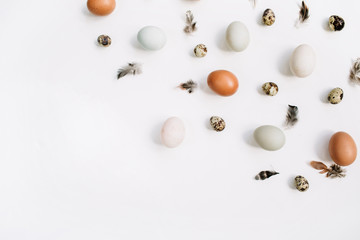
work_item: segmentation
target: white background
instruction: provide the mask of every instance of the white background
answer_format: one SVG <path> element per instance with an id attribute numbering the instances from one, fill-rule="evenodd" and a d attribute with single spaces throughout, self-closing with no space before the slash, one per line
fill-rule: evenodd
<path id="1" fill-rule="evenodd" d="M 147 239 L 161 240 L 310 239 L 360 239 L 360 165 L 358 161 L 346 168 L 348 173 L 345 179 L 328 179 L 309 166 L 311 160 L 324 161 L 328 166 L 332 163 L 327 150 L 328 140 L 336 131 L 347 131 L 359 145 L 360 138 L 359 122 L 360 86 L 350 84 L 348 77 L 352 61 L 360 56 L 359 12 L 360 0 L 309 0 L 310 18 L 307 24 L 295 28 L 301 1 L 259 0 L 255 8 L 246 0 L 186 0 L 118 0 L 116 10 L 108 17 L 97 17 L 88 12 L 85 0 L 58 0 L 8 1 L 2 0 L 0 10 L 0 144 L 0 240 L 95 239 L 109 240 L 118 239 L 130 240 Z M 257 146 L 251 136 L 255 128 L 268 123 L 283 128 L 288 103 L 299 107 L 300 120 L 294 128 L 284 130 L 288 141 L 281 150 L 270 153 Z M 311 44 L 317 54 L 317 65 L 312 75 L 304 79 L 293 77 L 289 71 L 288 62 L 292 49 L 303 43 Z M 239 91 L 229 98 L 213 94 L 206 85 L 207 74 L 220 68 L 232 71 L 239 79 Z M 186 136 L 182 145 L 173 150 L 160 145 L 159 134 L 162 123 L 170 116 L 179 116 L 186 124 Z M 236 19 L 246 24 L 251 36 L 250 45 L 243 53 L 230 52 L 224 41 L 225 28 Z M 136 33 L 145 25 L 154 25 L 163 29 L 167 36 L 167 44 L 162 50 L 154 52 L 143 50 L 136 41 Z M 143 74 L 116 79 L 117 70 L 131 61 L 143 63 Z M 327 31 L 327 20 L 332 13 L 341 16 L 347 21 L 342 32 Z M 183 33 L 186 10 L 192 10 L 199 30 L 190 36 Z M 344 99 L 339 105 L 332 105 L 326 102 L 327 93 L 336 86 L 344 89 Z M 226 129 L 219 133 L 208 128 L 208 121 L 213 114 L 225 118 Z M 276 97 L 268 97 L 261 92 L 261 85 L 268 81 L 276 82 L 281 90 Z M 295 175 L 305 175 L 311 188 L 303 194 L 292 186 Z M 271 27 L 261 25 L 261 15 L 266 8 L 273 8 L 277 22 Z M 190 78 L 201 85 L 192 95 L 176 87 Z M 281 173 L 265 181 L 255 181 L 254 176 L 260 171 L 273 169 Z M 193 57 L 192 50 L 199 42 L 208 46 L 208 55 L 204 58 Z M 96 41 L 99 34 L 108 34 L 114 43 L 108 48 L 97 46 Z"/>

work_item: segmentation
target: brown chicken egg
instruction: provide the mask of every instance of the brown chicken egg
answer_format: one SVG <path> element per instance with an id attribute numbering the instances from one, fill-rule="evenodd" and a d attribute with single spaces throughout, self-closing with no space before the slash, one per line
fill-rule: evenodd
<path id="1" fill-rule="evenodd" d="M 87 7 L 90 12 L 96 15 L 101 16 L 105 16 L 110 14 L 115 8 L 116 4 L 115 0 L 88 0 L 87 3 Z"/>
<path id="2" fill-rule="evenodd" d="M 219 70 L 211 72 L 208 76 L 207 81 L 208 86 L 216 93 L 222 96 L 230 96 L 232 95 L 237 91 L 238 87 L 238 81 L 235 75 L 229 71 L 225 70 Z"/>
<path id="3" fill-rule="evenodd" d="M 347 166 L 351 164 L 355 161 L 357 154 L 357 149 L 356 144 L 351 136 L 345 132 L 336 132 L 331 138 L 329 142 L 329 152 L 331 157 L 335 163 L 341 166 Z"/>

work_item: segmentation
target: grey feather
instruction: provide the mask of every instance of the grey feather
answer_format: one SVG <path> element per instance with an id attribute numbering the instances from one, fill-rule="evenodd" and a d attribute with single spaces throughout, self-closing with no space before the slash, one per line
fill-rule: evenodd
<path id="1" fill-rule="evenodd" d="M 298 107 L 296 106 L 288 105 L 288 111 L 286 117 L 286 125 L 289 126 L 294 126 L 298 121 Z"/>
<path id="2" fill-rule="evenodd" d="M 350 76 L 350 80 L 351 80 L 357 83 L 360 83 L 360 58 L 359 58 L 355 60 L 351 69 Z"/>
<path id="3" fill-rule="evenodd" d="M 118 73 L 117 78 L 119 79 L 129 74 L 133 74 L 134 75 L 142 73 L 141 66 L 140 64 L 132 62 L 133 63 L 127 63 L 129 64 L 125 67 L 118 70 Z"/>
<path id="4" fill-rule="evenodd" d="M 190 33 L 193 32 L 197 30 L 196 23 L 195 21 L 194 23 L 194 17 L 191 11 L 189 9 L 186 13 L 186 25 L 184 29 L 185 34 L 186 33 Z"/>
<path id="5" fill-rule="evenodd" d="M 190 80 L 184 83 L 180 84 L 180 88 L 188 91 L 188 93 L 192 93 L 197 86 L 197 83 L 192 80 Z"/>

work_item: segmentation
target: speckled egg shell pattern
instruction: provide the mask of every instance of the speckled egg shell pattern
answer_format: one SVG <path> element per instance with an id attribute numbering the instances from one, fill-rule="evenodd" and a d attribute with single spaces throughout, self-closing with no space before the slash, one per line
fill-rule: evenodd
<path id="1" fill-rule="evenodd" d="M 341 102 L 343 98 L 344 94 L 342 89 L 340 88 L 335 88 L 329 93 L 328 97 L 328 101 L 332 104 L 337 104 Z"/>
<path id="2" fill-rule="evenodd" d="M 263 15 L 262 19 L 264 24 L 270 26 L 273 24 L 274 24 L 275 20 L 275 16 L 274 12 L 270 9 L 266 9 L 263 14 Z"/>
<path id="3" fill-rule="evenodd" d="M 272 96 L 275 96 L 278 92 L 279 88 L 278 88 L 277 84 L 276 84 L 272 82 L 267 82 L 262 85 L 262 88 L 265 94 Z"/>
<path id="4" fill-rule="evenodd" d="M 329 17 L 329 28 L 333 31 L 340 31 L 344 28 L 345 24 L 345 23 L 344 19 L 338 16 L 334 15 L 333 15 Z"/>
<path id="5" fill-rule="evenodd" d="M 211 126 L 214 130 L 220 132 L 218 131 L 223 131 L 226 125 L 224 120 L 220 117 L 216 116 L 212 116 L 210 119 L 210 124 Z"/>
<path id="6" fill-rule="evenodd" d="M 194 52 L 195 56 L 198 57 L 205 57 L 207 53 L 207 49 L 205 45 L 203 44 L 199 44 L 195 47 Z"/>
<path id="7" fill-rule="evenodd" d="M 295 177 L 295 183 L 296 187 L 300 192 L 304 192 L 305 191 L 309 188 L 309 184 L 306 178 L 302 176 L 301 177 L 300 175 Z"/>
<path id="8" fill-rule="evenodd" d="M 111 38 L 109 36 L 105 35 L 101 35 L 97 38 L 97 43 L 98 41 L 99 45 L 106 47 L 110 46 L 112 41 L 111 42 Z"/>

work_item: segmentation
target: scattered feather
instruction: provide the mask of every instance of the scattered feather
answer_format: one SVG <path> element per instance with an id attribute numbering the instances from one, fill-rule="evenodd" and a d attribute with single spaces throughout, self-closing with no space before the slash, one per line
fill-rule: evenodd
<path id="1" fill-rule="evenodd" d="M 196 84 L 193 80 L 190 80 L 184 83 L 180 84 L 180 88 L 184 90 L 186 90 L 189 92 L 187 93 L 192 93 L 197 86 L 197 82 Z"/>
<path id="2" fill-rule="evenodd" d="M 264 180 L 271 177 L 271 176 L 279 174 L 278 172 L 266 170 L 267 171 L 262 171 L 258 173 L 255 177 L 256 180 Z"/>
<path id="3" fill-rule="evenodd" d="M 326 177 L 336 178 L 337 177 L 341 178 L 346 176 L 345 171 L 346 173 L 346 170 L 342 168 L 340 168 L 342 167 L 336 164 L 332 164 L 328 169 L 328 171 Z"/>
<path id="4" fill-rule="evenodd" d="M 327 169 L 327 167 L 324 163 L 315 161 L 311 161 L 310 164 L 312 167 L 318 170 L 322 170 Z"/>
<path id="5" fill-rule="evenodd" d="M 184 29 L 184 32 L 187 33 L 191 33 L 197 30 L 196 24 L 198 23 L 196 22 L 194 22 L 194 17 L 191 11 L 189 9 L 186 13 L 186 25 Z"/>
<path id="6" fill-rule="evenodd" d="M 303 0 L 302 3 L 299 13 L 299 20 L 301 23 L 306 21 L 309 17 L 309 9 Z"/>
<path id="7" fill-rule="evenodd" d="M 137 75 L 138 74 L 142 73 L 140 64 L 136 63 L 127 63 L 129 64 L 125 67 L 118 70 L 118 73 L 117 78 L 119 79 L 129 74 Z"/>
<path id="8" fill-rule="evenodd" d="M 318 173 L 322 174 L 326 173 L 326 177 L 335 178 L 337 177 L 342 178 L 346 176 L 345 172 L 347 171 L 340 166 L 336 164 L 333 164 L 329 167 L 327 167 L 324 163 L 315 161 L 311 161 L 310 164 L 312 167 L 318 170 L 323 170 Z"/>
<path id="9" fill-rule="evenodd" d="M 286 125 L 291 127 L 295 125 L 298 121 L 298 107 L 296 106 L 288 105 L 288 111 L 286 117 Z"/>
<path id="10" fill-rule="evenodd" d="M 353 63 L 353 65 L 351 69 L 350 76 L 350 80 L 354 81 L 352 82 L 360 83 L 360 58 L 356 59 Z"/>

